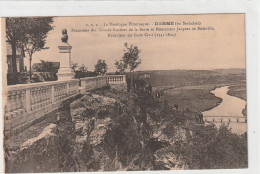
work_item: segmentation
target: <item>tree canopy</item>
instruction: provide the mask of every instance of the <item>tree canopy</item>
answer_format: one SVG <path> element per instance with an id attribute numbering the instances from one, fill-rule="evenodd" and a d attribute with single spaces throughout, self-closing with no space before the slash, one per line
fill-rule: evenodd
<path id="1" fill-rule="evenodd" d="M 240 135 L 230 132 L 232 131 L 226 127 L 228 126 L 222 125 L 218 130 L 215 125 L 208 125 L 206 126 L 192 126 L 186 134 L 186 141 L 176 141 L 172 149 L 173 152 L 182 159 L 183 159 L 188 166 L 193 169 L 217 169 L 238 168 L 245 168 L 248 166 L 247 149 L 247 133 Z"/>
<path id="2" fill-rule="evenodd" d="M 15 18 L 11 17 L 13 18 L 6 18 L 6 34 L 7 42 L 11 45 L 12 49 L 12 64 L 13 72 L 17 72 L 16 63 L 16 49 L 20 49 L 28 54 L 30 61 L 31 61 L 33 53 L 42 49 L 47 49 L 47 47 L 44 47 L 46 42 L 47 33 L 54 28 L 50 25 L 53 23 L 53 17 L 21 17 Z"/>
<path id="3" fill-rule="evenodd" d="M 83 64 L 79 67 L 79 71 L 82 72 L 87 72 L 88 70 L 88 68 Z"/>
<path id="4" fill-rule="evenodd" d="M 124 54 L 121 60 L 115 62 L 115 65 L 120 72 L 122 73 L 126 70 L 124 69 L 129 69 L 131 73 L 132 72 L 137 68 L 142 61 L 139 56 L 139 55 L 141 52 L 141 51 L 136 45 L 135 47 L 132 43 L 129 47 L 127 41 L 126 43 L 124 43 L 125 48 L 124 50 Z"/>
<path id="5" fill-rule="evenodd" d="M 95 66 L 95 73 L 96 71 L 99 75 L 100 74 L 104 75 L 107 71 L 108 68 L 106 63 L 105 60 L 103 60 L 99 59 L 97 62 L 97 64 Z"/>

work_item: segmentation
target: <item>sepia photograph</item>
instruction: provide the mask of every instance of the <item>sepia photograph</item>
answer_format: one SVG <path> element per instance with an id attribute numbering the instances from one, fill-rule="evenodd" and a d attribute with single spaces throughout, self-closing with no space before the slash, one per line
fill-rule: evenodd
<path id="1" fill-rule="evenodd" d="M 183 170 L 218 169 L 248 169 L 248 160 L 246 50 L 245 13 L 223 13 L 221 14 L 131 15 L 105 16 L 77 16 L 5 17 L 1 19 L 2 59 L 2 105 L 4 163 L 5 173 L 80 172 Z"/>

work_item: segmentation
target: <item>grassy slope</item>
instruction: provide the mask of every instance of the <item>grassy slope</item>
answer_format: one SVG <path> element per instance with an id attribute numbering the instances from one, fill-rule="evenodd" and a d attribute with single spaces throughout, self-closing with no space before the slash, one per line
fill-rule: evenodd
<path id="1" fill-rule="evenodd" d="M 188 108 L 190 110 L 194 112 L 200 111 L 204 111 L 209 110 L 215 107 L 219 103 L 223 100 L 222 99 L 214 96 L 209 92 L 217 87 L 216 85 L 201 85 L 199 86 L 188 86 L 176 88 L 168 90 L 165 91 L 167 100 L 172 104 L 174 103 L 178 103 L 180 109 L 184 109 Z"/>
<path id="2" fill-rule="evenodd" d="M 230 89 L 228 92 L 229 95 L 235 96 L 244 100 L 247 100 L 246 91 L 246 85 L 234 85 L 236 86 L 232 86 L 228 89 Z"/>

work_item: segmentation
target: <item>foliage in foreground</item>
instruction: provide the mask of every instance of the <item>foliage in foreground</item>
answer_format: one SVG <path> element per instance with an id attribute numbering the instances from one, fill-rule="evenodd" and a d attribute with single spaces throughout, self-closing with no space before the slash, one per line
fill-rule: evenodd
<path id="1" fill-rule="evenodd" d="M 230 129 L 227 128 L 227 126 L 223 125 L 218 129 L 214 125 L 200 126 L 194 126 L 194 125 L 189 128 L 186 134 L 186 141 L 177 141 L 172 149 L 175 154 L 184 160 L 187 165 L 192 169 L 216 169 L 239 168 L 247 168 L 248 164 L 247 141 L 247 133 L 240 135 L 232 133 Z"/>

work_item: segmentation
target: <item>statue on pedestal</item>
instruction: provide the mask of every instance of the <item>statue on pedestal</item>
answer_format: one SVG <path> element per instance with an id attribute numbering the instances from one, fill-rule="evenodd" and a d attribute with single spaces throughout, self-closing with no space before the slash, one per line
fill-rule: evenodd
<path id="1" fill-rule="evenodd" d="M 62 31 L 62 39 L 61 37 L 62 42 L 67 43 L 68 39 L 67 31 L 68 30 L 64 29 Z"/>
<path id="2" fill-rule="evenodd" d="M 74 76 L 75 75 L 72 69 L 71 68 L 71 53 L 72 45 L 71 47 L 68 43 L 68 36 L 67 31 L 68 30 L 64 29 L 62 31 L 62 38 L 61 36 L 62 45 L 61 43 L 58 47 L 60 52 L 61 53 L 59 57 L 60 61 L 60 69 L 59 69 L 57 74 L 58 78 L 58 80 L 65 80 L 72 79 Z"/>

